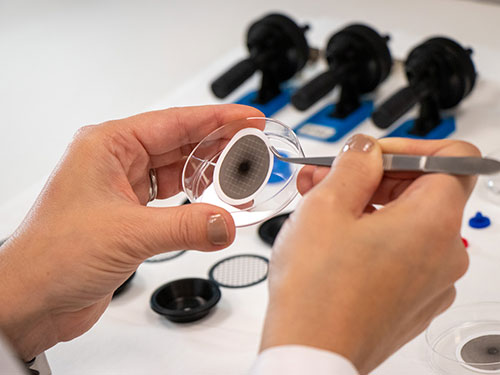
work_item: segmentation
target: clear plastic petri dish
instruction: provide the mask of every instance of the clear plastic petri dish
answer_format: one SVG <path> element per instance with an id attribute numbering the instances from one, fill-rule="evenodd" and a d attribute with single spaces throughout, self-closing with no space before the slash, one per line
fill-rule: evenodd
<path id="1" fill-rule="evenodd" d="M 235 121 L 224 125 L 208 135 L 198 144 L 187 158 L 182 175 L 182 187 L 191 203 L 206 203 L 219 206 L 231 213 L 237 227 L 242 227 L 260 223 L 278 213 L 288 205 L 297 195 L 296 180 L 300 166 L 279 161 L 273 156 L 269 164 L 272 169 L 264 178 L 261 185 L 247 202 L 238 201 L 234 203 L 228 202 L 220 193 L 220 184 L 216 177 L 216 170 L 220 170 L 220 163 L 225 155 L 229 154 L 225 149 L 233 145 L 232 138 L 245 129 L 251 128 L 259 130 L 265 138 L 266 146 L 273 146 L 282 154 L 292 157 L 303 157 L 304 153 L 297 137 L 291 128 L 276 120 L 267 118 L 255 117 Z"/>
<path id="2" fill-rule="evenodd" d="M 481 302 L 454 307 L 434 319 L 426 331 L 425 335 L 428 346 L 429 360 L 431 365 L 438 374 L 455 375 L 488 374 L 500 374 L 500 302 Z"/>

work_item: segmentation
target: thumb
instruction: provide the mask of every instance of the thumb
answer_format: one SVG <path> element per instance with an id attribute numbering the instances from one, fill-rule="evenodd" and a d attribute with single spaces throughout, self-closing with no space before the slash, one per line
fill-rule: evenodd
<path id="1" fill-rule="evenodd" d="M 328 175 L 325 177 L 317 187 L 317 194 L 332 197 L 336 208 L 342 214 L 349 214 L 357 217 L 361 215 L 368 204 L 380 183 L 383 173 L 381 149 L 377 142 L 374 138 L 360 134 L 356 134 L 349 139 L 343 147 L 340 154 L 335 160 Z"/>
<path id="2" fill-rule="evenodd" d="M 134 226 L 136 231 L 135 236 L 145 248 L 146 252 L 145 257 L 149 257 L 156 254 L 176 250 L 197 250 L 212 251 L 222 249 L 228 246 L 234 241 L 235 233 L 235 225 L 232 216 L 223 209 L 209 204 L 195 203 L 176 207 L 140 207 L 139 212 L 135 210 L 134 221 L 139 224 Z"/>

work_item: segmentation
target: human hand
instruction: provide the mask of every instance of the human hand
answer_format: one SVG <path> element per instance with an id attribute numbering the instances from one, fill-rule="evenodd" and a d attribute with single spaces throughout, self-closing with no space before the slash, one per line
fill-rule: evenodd
<path id="1" fill-rule="evenodd" d="M 368 373 L 404 344 L 423 330 L 435 316 L 446 309 L 455 298 L 454 282 L 463 275 L 468 266 L 468 257 L 460 236 L 463 209 L 475 183 L 475 177 L 459 177 L 443 174 L 383 173 L 381 153 L 396 153 L 453 156 L 479 156 L 478 150 L 473 145 L 457 141 L 420 141 L 405 139 L 384 139 L 378 141 L 358 134 L 350 139 L 331 168 L 306 167 L 300 173 L 298 183 L 299 190 L 306 195 L 282 228 L 274 245 L 269 278 L 270 297 L 261 346 L 262 350 L 275 346 L 293 344 L 311 346 L 339 353 L 349 359 L 363 375 Z M 371 204 L 386 205 L 377 211 Z"/>
<path id="2" fill-rule="evenodd" d="M 99 318 L 107 306 L 115 289 L 125 281 L 146 258 L 162 252 L 185 249 L 212 251 L 227 247 L 234 240 L 235 230 L 231 215 L 221 208 L 204 204 L 196 204 L 170 208 L 145 207 L 149 197 L 149 168 L 156 168 L 158 183 L 158 198 L 167 198 L 181 191 L 181 177 L 184 161 L 196 144 L 218 127 L 234 120 L 263 114 L 253 108 L 235 105 L 184 108 L 176 108 L 142 114 L 125 119 L 82 128 L 77 134 L 26 218 L 14 235 L 2 246 L 0 254 L 0 271 L 2 275 L 0 283 L 0 328 L 8 337 L 24 360 L 28 360 L 60 341 L 67 341 L 87 331 Z"/>

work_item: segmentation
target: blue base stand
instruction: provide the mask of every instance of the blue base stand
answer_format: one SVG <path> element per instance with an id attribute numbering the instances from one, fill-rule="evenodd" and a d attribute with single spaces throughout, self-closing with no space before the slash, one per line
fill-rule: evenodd
<path id="1" fill-rule="evenodd" d="M 297 126 L 294 130 L 298 135 L 326 142 L 333 142 L 337 141 L 357 126 L 371 115 L 374 106 L 372 101 L 363 101 L 360 107 L 352 113 L 343 119 L 331 117 L 330 115 L 335 109 L 335 104 L 328 105 Z"/>
<path id="2" fill-rule="evenodd" d="M 447 137 L 455 131 L 455 122 L 454 117 L 443 118 L 439 125 L 433 129 L 427 134 L 425 136 L 421 136 L 409 133 L 409 131 L 413 128 L 414 120 L 409 120 L 400 125 L 400 126 L 386 136 L 387 137 L 403 137 L 417 139 L 442 139 Z"/>
<path id="3" fill-rule="evenodd" d="M 235 104 L 241 104 L 251 106 L 260 110 L 267 117 L 271 117 L 275 113 L 290 103 L 291 95 L 294 89 L 290 88 L 284 88 L 280 94 L 265 104 L 256 103 L 255 100 L 257 96 L 257 91 L 252 91 L 236 101 Z"/>

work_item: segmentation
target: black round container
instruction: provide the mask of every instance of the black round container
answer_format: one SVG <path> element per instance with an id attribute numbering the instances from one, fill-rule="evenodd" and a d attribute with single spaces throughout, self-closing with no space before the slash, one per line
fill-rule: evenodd
<path id="1" fill-rule="evenodd" d="M 278 215 L 268 220 L 261 224 L 258 230 L 259 237 L 266 243 L 272 247 L 277 236 L 283 225 L 290 215 L 292 213 L 286 213 L 284 214 Z"/>
<path id="2" fill-rule="evenodd" d="M 210 311 L 220 300 L 221 294 L 220 290 L 216 283 L 210 280 L 198 278 L 187 278 L 173 281 L 163 285 L 157 289 L 151 296 L 150 305 L 153 310 L 157 313 L 164 316 L 171 321 L 181 323 L 196 321 L 206 316 Z"/>
<path id="3" fill-rule="evenodd" d="M 114 298 L 119 295 L 126 289 L 127 289 L 130 282 L 135 276 L 136 272 L 135 272 L 131 274 L 131 275 L 124 283 L 117 288 L 113 294 L 113 298 Z"/>

